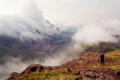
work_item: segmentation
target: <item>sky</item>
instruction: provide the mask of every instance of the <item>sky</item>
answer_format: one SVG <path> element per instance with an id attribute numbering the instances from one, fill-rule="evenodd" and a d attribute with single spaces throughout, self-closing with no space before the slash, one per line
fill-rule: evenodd
<path id="1" fill-rule="evenodd" d="M 119 3 L 120 5 L 120 0 L 0 0 L 0 15 L 10 15 L 17 14 L 23 11 L 21 10 L 28 6 L 29 5 L 33 5 L 33 4 L 39 7 L 39 8 L 47 20 L 48 20 L 54 24 L 61 25 L 78 25 L 83 24 L 87 22 L 90 22 L 95 20 L 106 19 L 119 19 L 120 17 L 120 8 Z"/>

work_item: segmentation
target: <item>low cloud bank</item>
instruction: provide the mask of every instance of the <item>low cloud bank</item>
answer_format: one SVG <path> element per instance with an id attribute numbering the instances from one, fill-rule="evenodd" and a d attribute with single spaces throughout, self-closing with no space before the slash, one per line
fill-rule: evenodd
<path id="1" fill-rule="evenodd" d="M 44 38 L 57 32 L 57 30 L 55 26 L 45 19 L 44 18 L 40 10 L 34 5 L 30 5 L 27 7 L 22 11 L 24 13 L 20 13 L 13 16 L 14 15 L 8 16 L 2 16 L 1 14 L 0 19 L 0 35 L 5 35 L 13 37 L 18 38 L 21 40 L 32 39 L 36 40 L 39 39 L 39 40 Z"/>
<path id="2" fill-rule="evenodd" d="M 80 28 L 79 29 L 75 34 L 73 37 L 73 41 L 74 40 L 78 43 L 79 43 L 92 44 L 90 45 L 96 44 L 102 42 L 117 42 L 120 40 L 115 36 L 119 36 L 120 34 L 119 30 L 120 32 L 120 20 L 116 19 L 112 19 L 112 20 L 110 19 L 108 20 L 104 20 L 98 21 L 88 24 L 86 24 Z"/>

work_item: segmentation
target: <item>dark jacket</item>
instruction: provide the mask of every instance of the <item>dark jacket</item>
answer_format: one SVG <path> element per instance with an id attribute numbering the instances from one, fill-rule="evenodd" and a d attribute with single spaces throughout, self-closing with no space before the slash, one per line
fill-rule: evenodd
<path id="1" fill-rule="evenodd" d="M 104 55 L 103 53 L 100 57 L 103 61 L 104 59 Z"/>

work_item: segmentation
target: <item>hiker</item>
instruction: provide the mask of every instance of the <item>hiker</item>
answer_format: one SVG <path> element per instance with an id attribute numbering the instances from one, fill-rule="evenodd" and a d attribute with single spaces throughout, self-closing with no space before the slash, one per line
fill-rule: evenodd
<path id="1" fill-rule="evenodd" d="M 104 64 L 104 55 L 103 52 L 100 56 L 101 64 L 102 67 Z"/>

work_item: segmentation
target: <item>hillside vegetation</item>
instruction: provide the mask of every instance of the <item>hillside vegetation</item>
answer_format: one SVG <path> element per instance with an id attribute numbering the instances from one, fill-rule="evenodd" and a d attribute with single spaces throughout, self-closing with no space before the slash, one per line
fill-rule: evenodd
<path id="1" fill-rule="evenodd" d="M 105 65 L 103 66 L 101 66 L 100 61 L 100 56 L 101 54 L 92 48 L 82 56 L 78 58 L 64 64 L 60 66 L 53 66 L 55 67 L 48 66 L 44 66 L 37 64 L 32 64 L 26 68 L 23 72 L 19 73 L 14 72 L 10 74 L 10 76 L 6 79 L 12 80 L 10 79 L 25 80 L 119 80 L 120 78 L 120 50 L 118 46 L 117 48 L 117 45 L 110 44 L 106 45 L 102 45 L 97 48 L 101 48 L 105 50 L 106 49 L 110 49 L 104 52 L 105 58 Z"/>

